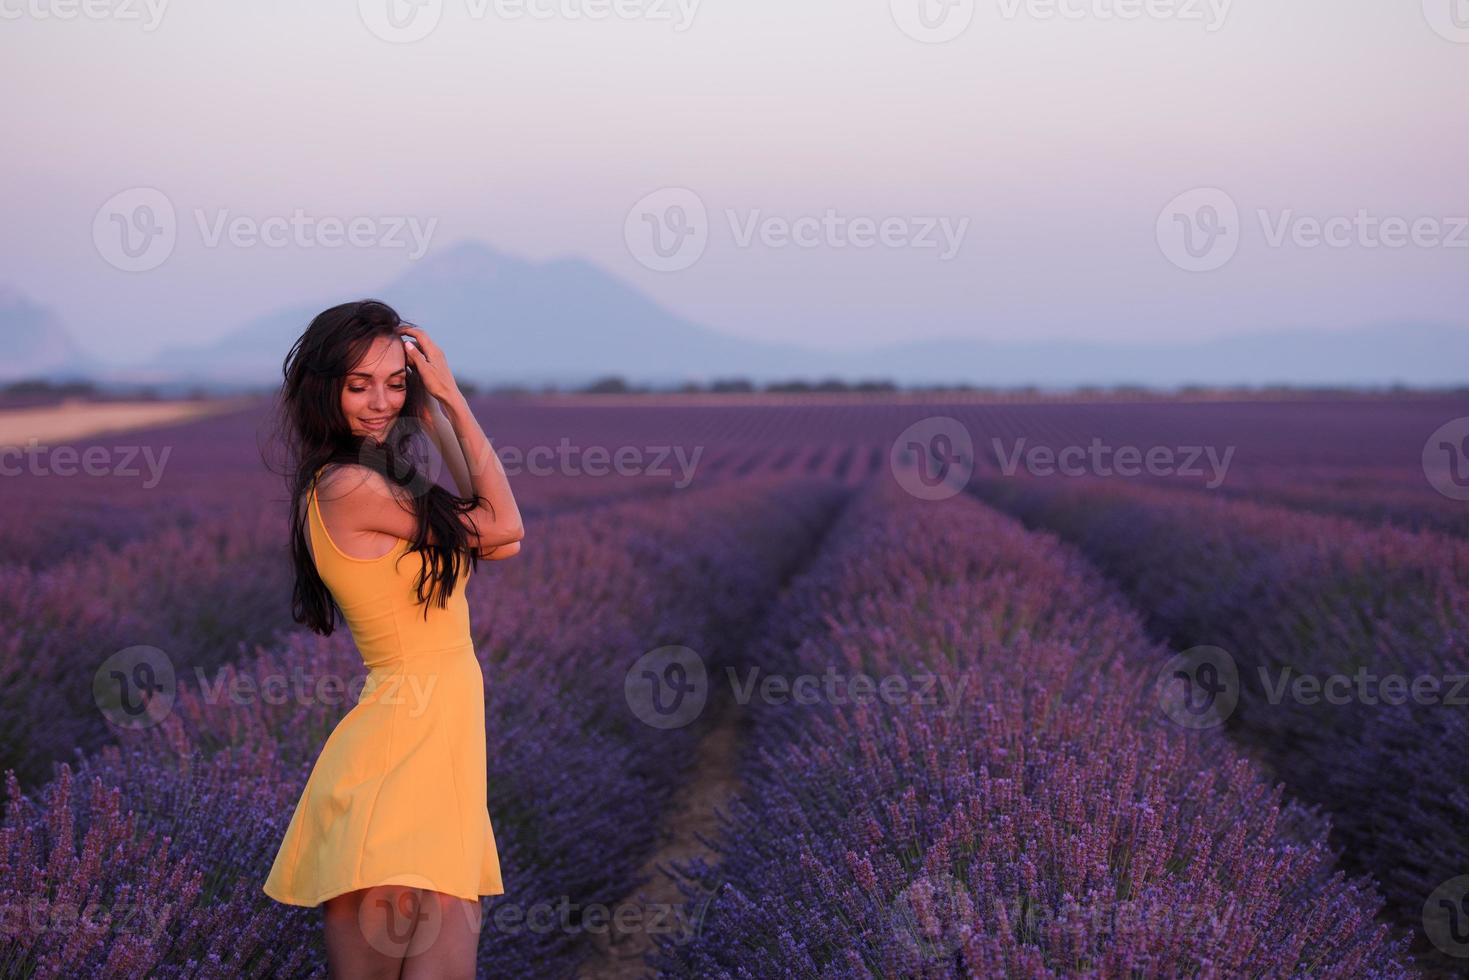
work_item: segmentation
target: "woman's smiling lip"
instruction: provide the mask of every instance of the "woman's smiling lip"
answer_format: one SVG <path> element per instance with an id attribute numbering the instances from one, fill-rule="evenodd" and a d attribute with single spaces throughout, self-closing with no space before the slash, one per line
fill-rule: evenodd
<path id="1" fill-rule="evenodd" d="M 387 417 L 375 420 L 363 419 L 359 419 L 365 427 L 371 429 L 378 429 L 384 427 L 390 419 Z"/>

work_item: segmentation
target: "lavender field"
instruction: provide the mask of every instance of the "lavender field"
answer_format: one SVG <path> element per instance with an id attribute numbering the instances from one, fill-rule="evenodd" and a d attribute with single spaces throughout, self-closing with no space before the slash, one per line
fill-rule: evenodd
<path id="1" fill-rule="evenodd" d="M 468 590 L 485 686 L 489 799 L 507 892 L 482 901 L 481 977 L 1325 977 L 1466 975 L 1469 964 L 1469 397 L 1412 395 L 1290 399 L 783 397 L 771 395 L 478 397 L 474 408 L 500 453 L 527 520 L 522 554 L 480 567 Z M 7 474 L 0 538 L 1 977 L 326 977 L 319 911 L 276 904 L 259 889 L 311 766 L 365 670 L 345 629 L 323 638 L 291 622 L 286 490 L 263 460 L 268 402 L 225 415 L 38 450 Z M 127 712 L 119 656 L 151 647 L 148 710 Z M 66 465 L 60 449 L 102 461 L 91 474 Z"/>

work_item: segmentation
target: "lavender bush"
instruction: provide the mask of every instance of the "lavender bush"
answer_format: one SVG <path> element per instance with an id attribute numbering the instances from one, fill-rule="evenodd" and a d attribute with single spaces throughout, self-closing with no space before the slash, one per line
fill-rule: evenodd
<path id="1" fill-rule="evenodd" d="M 1232 731 L 1288 782 L 1292 792 L 1331 811 L 1347 865 L 1377 877 L 1399 921 L 1417 927 L 1428 894 L 1469 865 L 1469 768 L 1461 748 L 1469 739 L 1469 719 L 1463 706 L 1447 703 L 1456 677 L 1469 669 L 1469 543 L 1432 534 L 1363 526 L 1349 520 L 1218 498 L 1120 486 L 1058 487 L 1035 481 L 1030 486 L 984 487 L 984 491 L 1030 522 L 1059 530 L 1109 571 L 1147 613 L 1155 629 L 1179 647 L 1206 644 L 1222 647 L 1238 662 L 1240 705 L 1229 720 Z M 1294 677 L 1356 677 L 1357 673 L 1440 679 L 1441 703 L 1386 704 L 1376 688 L 1348 685 L 1345 703 L 1294 694 Z"/>
<path id="2" fill-rule="evenodd" d="M 134 541 L 117 550 L 69 559 L 39 571 L 0 565 L 0 618 L 11 625 L 0 642 L 0 765 L 16 770 L 24 786 L 49 776 L 51 761 L 67 757 L 74 748 L 95 749 L 110 739 L 112 731 L 94 699 L 93 678 L 109 656 L 125 648 L 146 645 L 163 651 L 179 671 L 212 667 L 294 625 L 280 595 L 289 594 L 282 519 L 257 507 L 241 505 L 188 530 L 169 526 L 151 538 Z"/>
<path id="3" fill-rule="evenodd" d="M 691 902 L 708 902 L 702 931 L 687 944 L 666 943 L 657 964 L 668 977 L 841 976 L 1404 975 L 1404 950 L 1373 917 L 1380 904 L 1369 885 L 1336 872 L 1319 816 L 1290 804 L 1221 739 L 1182 730 L 1164 719 L 1150 696 L 1153 678 L 1169 652 L 1148 641 L 1133 614 L 1073 554 L 962 497 L 940 503 L 916 501 L 887 483 L 868 492 L 841 517 L 814 565 L 787 591 L 746 663 L 787 676 L 837 670 L 880 678 L 942 673 L 966 693 L 946 705 L 878 698 L 874 703 L 754 704 L 755 750 L 746 757 L 746 789 L 725 820 L 717 860 L 683 866 Z"/>

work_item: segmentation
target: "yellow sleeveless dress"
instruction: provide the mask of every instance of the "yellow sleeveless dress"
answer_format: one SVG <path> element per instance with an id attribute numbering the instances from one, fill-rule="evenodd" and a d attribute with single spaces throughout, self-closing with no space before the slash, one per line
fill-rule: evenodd
<path id="1" fill-rule="evenodd" d="M 312 906 L 349 891 L 390 883 L 425 888 L 472 900 L 505 891 L 487 803 L 486 737 L 483 675 L 473 647 L 465 591 L 469 575 L 462 576 L 444 609 L 431 602 L 426 619 L 413 585 L 422 560 L 403 538 L 381 559 L 361 559 L 346 555 L 332 542 L 322 521 L 313 485 L 307 518 L 317 570 L 339 606 L 369 673 L 361 697 L 330 734 L 313 766 L 262 890 L 270 897 L 286 904 Z"/>

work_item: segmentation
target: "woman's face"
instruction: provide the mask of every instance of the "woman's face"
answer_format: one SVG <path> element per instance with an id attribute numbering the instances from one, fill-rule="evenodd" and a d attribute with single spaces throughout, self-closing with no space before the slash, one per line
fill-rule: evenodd
<path id="1" fill-rule="evenodd" d="M 342 392 L 342 410 L 354 435 L 371 437 L 381 442 L 404 405 L 407 390 L 406 355 L 402 342 L 394 337 L 377 337 L 357 365 L 350 368 Z"/>

